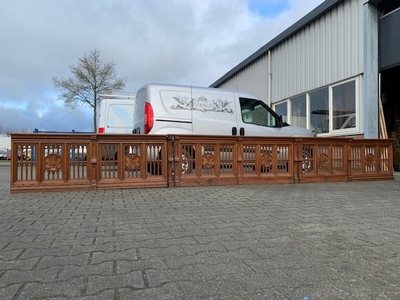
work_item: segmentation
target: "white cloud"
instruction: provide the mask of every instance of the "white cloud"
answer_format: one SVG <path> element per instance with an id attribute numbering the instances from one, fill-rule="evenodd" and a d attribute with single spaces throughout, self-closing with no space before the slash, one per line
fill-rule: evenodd
<path id="1" fill-rule="evenodd" d="M 272 15 L 257 13 L 247 0 L 173 0 L 169 1 L 161 0 L 85 0 L 38 0 L 34 1 L 17 1 L 0 3 L 0 11 L 2 12 L 0 38 L 2 42 L 2 54 L 0 58 L 0 125 L 18 130 L 22 128 L 28 129 L 41 127 L 45 130 L 90 130 L 92 123 L 90 112 L 80 107 L 73 110 L 56 103 L 59 92 L 53 88 L 52 76 L 64 78 L 71 76 L 69 66 L 77 63 L 78 59 L 95 48 L 101 51 L 101 59 L 105 62 L 114 61 L 119 76 L 128 78 L 125 90 L 133 93 L 142 85 L 148 82 L 162 82 L 208 86 L 323 1 L 319 0 L 300 1 L 296 0 L 258 0 L 260 8 L 274 7 L 276 13 Z M 277 2 L 283 4 L 282 8 L 277 7 Z"/>

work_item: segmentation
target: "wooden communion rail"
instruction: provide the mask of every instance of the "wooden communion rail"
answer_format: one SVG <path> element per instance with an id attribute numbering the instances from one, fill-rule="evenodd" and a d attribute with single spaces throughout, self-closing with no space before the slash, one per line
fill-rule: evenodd
<path id="1" fill-rule="evenodd" d="M 393 141 L 388 139 L 314 138 L 279 138 L 273 137 L 166 135 L 108 135 L 86 134 L 56 134 L 12 134 L 12 154 L 10 184 L 10 193 L 73 190 L 86 190 L 155 187 L 171 187 L 209 185 L 262 184 L 275 183 L 302 183 L 338 181 L 383 180 L 393 179 Z"/>

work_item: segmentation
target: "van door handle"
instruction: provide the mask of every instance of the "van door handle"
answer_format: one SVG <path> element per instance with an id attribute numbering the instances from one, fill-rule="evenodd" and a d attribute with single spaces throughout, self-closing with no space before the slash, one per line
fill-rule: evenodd
<path id="1" fill-rule="evenodd" d="M 236 127 L 232 127 L 232 135 L 236 136 L 237 134 L 237 128 Z"/>
<path id="2" fill-rule="evenodd" d="M 240 136 L 244 136 L 245 134 L 245 130 L 242 126 L 240 129 Z"/>

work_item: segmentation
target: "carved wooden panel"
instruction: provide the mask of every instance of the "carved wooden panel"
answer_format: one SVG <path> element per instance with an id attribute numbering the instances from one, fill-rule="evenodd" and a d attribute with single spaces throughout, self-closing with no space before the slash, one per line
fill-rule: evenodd
<path id="1" fill-rule="evenodd" d="M 44 169 L 49 172 L 57 172 L 61 169 L 62 165 L 62 159 L 60 155 L 56 154 L 50 154 L 46 156 L 44 160 Z"/>

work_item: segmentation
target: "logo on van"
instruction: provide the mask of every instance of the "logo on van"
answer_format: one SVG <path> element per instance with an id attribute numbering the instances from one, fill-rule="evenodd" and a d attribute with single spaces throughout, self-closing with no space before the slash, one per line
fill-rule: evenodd
<path id="1" fill-rule="evenodd" d="M 203 94 L 200 98 L 191 100 L 187 97 L 177 96 L 173 97 L 177 102 L 177 104 L 171 106 L 172 109 L 176 109 L 193 110 L 204 112 L 213 112 L 228 113 L 232 114 L 234 112 L 230 106 L 230 102 L 226 100 L 219 99 L 215 100 L 210 100 L 206 98 Z"/>

